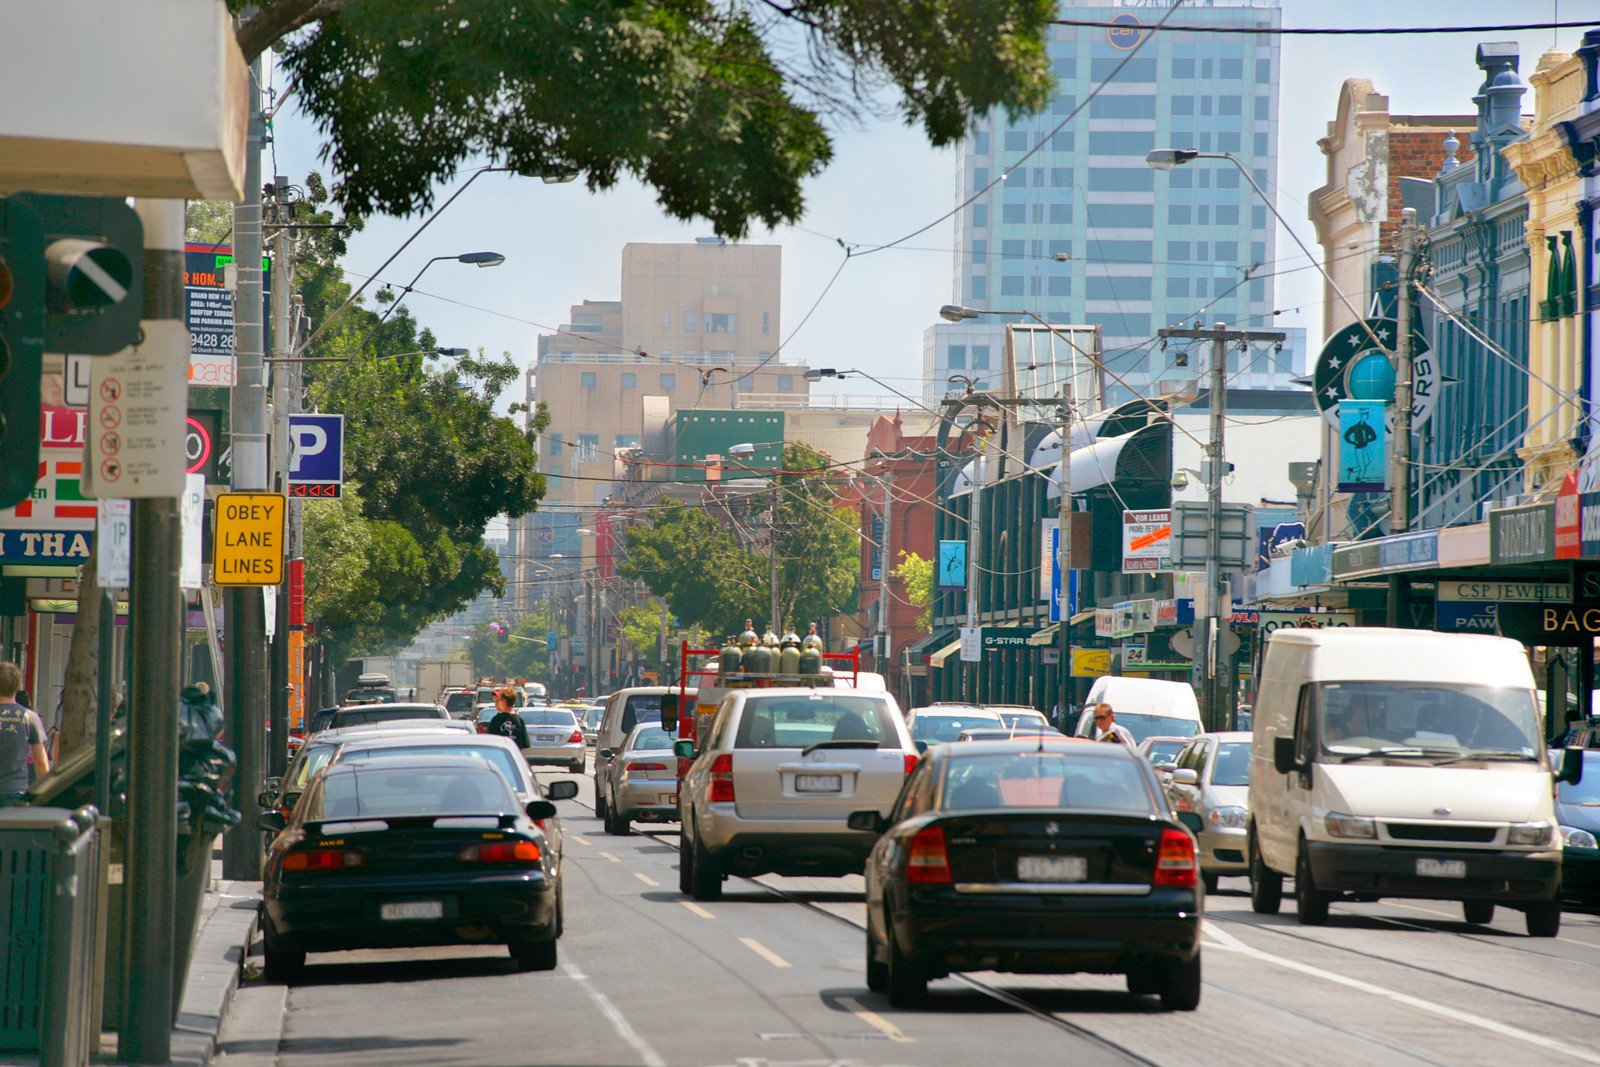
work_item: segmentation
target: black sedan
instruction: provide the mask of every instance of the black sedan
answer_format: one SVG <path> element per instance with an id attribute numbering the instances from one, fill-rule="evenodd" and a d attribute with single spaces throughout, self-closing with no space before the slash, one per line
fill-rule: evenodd
<path id="1" fill-rule="evenodd" d="M 898 1006 L 912 1006 L 924 1000 L 930 980 L 959 970 L 992 970 L 1023 973 L 1123 973 L 1133 994 L 1158 994 L 1168 1010 L 1193 1010 L 1200 998 L 1199 932 L 1202 900 L 1194 838 L 1171 814 L 1147 762 L 1125 747 L 1047 738 L 1018 741 L 981 741 L 932 747 L 909 776 L 891 814 L 860 810 L 849 817 L 852 828 L 884 831 L 866 866 L 867 984 Z"/>
<path id="2" fill-rule="evenodd" d="M 1578 783 L 1558 782 L 1555 803 L 1555 814 L 1563 841 L 1562 872 L 1562 895 L 1566 900 L 1588 907 L 1600 907 L 1600 809 L 1600 750 L 1586 748 L 1583 752 L 1583 775 Z M 1559 765 L 1560 751 L 1551 751 L 1552 764 Z"/>
<path id="3" fill-rule="evenodd" d="M 260 816 L 261 828 L 280 831 L 268 850 L 264 872 L 263 931 L 266 975 L 273 980 L 294 980 L 302 969 L 308 952 L 450 944 L 504 943 L 524 970 L 554 969 L 562 918 L 559 845 L 544 833 L 539 822 L 557 816 L 553 800 L 575 796 L 576 782 L 551 782 L 546 799 L 520 804 L 503 775 L 483 758 L 433 756 L 331 764 L 314 777 L 287 823 L 279 811 Z"/>

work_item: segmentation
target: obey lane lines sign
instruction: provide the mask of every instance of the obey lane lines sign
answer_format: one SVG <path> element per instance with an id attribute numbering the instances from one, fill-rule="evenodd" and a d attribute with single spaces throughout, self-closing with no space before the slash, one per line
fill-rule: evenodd
<path id="1" fill-rule="evenodd" d="M 213 583 L 220 586 L 263 586 L 280 584 L 283 580 L 286 504 L 284 495 L 269 493 L 223 493 L 216 500 L 213 564 Z"/>

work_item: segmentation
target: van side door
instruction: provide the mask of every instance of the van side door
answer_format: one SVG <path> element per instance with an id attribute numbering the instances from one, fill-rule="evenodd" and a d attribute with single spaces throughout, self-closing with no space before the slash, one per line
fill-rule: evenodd
<path id="1" fill-rule="evenodd" d="M 1293 723 L 1293 738 L 1296 760 L 1300 767 L 1286 774 L 1272 773 L 1273 786 L 1268 797 L 1260 799 L 1271 804 L 1270 817 L 1257 821 L 1262 857 L 1270 867 L 1282 873 L 1293 872 L 1301 820 L 1308 815 L 1311 802 L 1312 763 L 1316 750 L 1315 686 L 1306 681 L 1299 686 Z M 1252 805 L 1258 798 L 1251 797 Z"/>

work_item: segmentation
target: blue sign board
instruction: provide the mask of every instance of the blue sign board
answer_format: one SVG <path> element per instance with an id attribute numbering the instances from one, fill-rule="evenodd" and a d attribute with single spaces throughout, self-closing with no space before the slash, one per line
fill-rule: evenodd
<path id="1" fill-rule="evenodd" d="M 1497 634 L 1497 601 L 1460 601 L 1440 599 L 1436 601 L 1436 631 Z"/>
<path id="2" fill-rule="evenodd" d="M 0 563 L 19 565 L 23 564 L 42 565 L 75 565 L 88 561 L 95 533 L 91 530 L 0 530 Z"/>
<path id="3" fill-rule="evenodd" d="M 1050 542 L 1051 576 L 1049 621 L 1053 623 L 1061 621 L 1063 617 L 1061 600 L 1060 535 L 1059 525 L 1050 528 Z M 1072 569 L 1069 573 L 1067 618 L 1077 614 L 1079 599 L 1079 571 Z"/>
<path id="4" fill-rule="evenodd" d="M 1339 446 L 1339 492 L 1380 492 L 1386 487 L 1387 430 L 1385 421 L 1387 404 L 1383 401 L 1344 399 L 1338 405 L 1340 439 Z"/>
<path id="5" fill-rule="evenodd" d="M 967 542 L 963 540 L 941 540 L 938 544 L 938 553 L 936 579 L 936 586 L 940 589 L 965 589 L 967 584 Z"/>
<path id="6" fill-rule="evenodd" d="M 290 413 L 289 418 L 289 463 L 288 482 L 291 495 L 337 497 L 342 483 L 342 458 L 343 414 Z"/>

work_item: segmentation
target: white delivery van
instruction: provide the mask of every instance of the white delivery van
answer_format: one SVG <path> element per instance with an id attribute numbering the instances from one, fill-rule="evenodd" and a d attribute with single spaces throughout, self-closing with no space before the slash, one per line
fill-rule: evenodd
<path id="1" fill-rule="evenodd" d="M 1081 737 L 1094 737 L 1093 708 L 1101 701 L 1112 706 L 1116 723 L 1128 729 L 1137 742 L 1151 736 L 1193 736 L 1201 731 L 1199 710 L 1194 690 L 1188 683 L 1136 677 L 1102 676 L 1094 682 L 1079 715 L 1074 735 Z"/>
<path id="2" fill-rule="evenodd" d="M 1283 629 L 1271 635 L 1263 663 L 1253 726 L 1247 847 L 1253 909 L 1267 915 L 1279 910 L 1284 876 L 1294 876 L 1297 917 L 1303 924 L 1324 924 L 1332 899 L 1373 900 L 1390 897 L 1460 900 L 1468 923 L 1489 922 L 1498 903 L 1524 910 L 1530 936 L 1555 936 L 1560 926 L 1561 841 L 1553 812 L 1551 772 L 1527 654 L 1521 644 L 1501 637 L 1380 628 Z M 1575 781 L 1582 768 L 1571 750 L 1560 775 Z"/>

